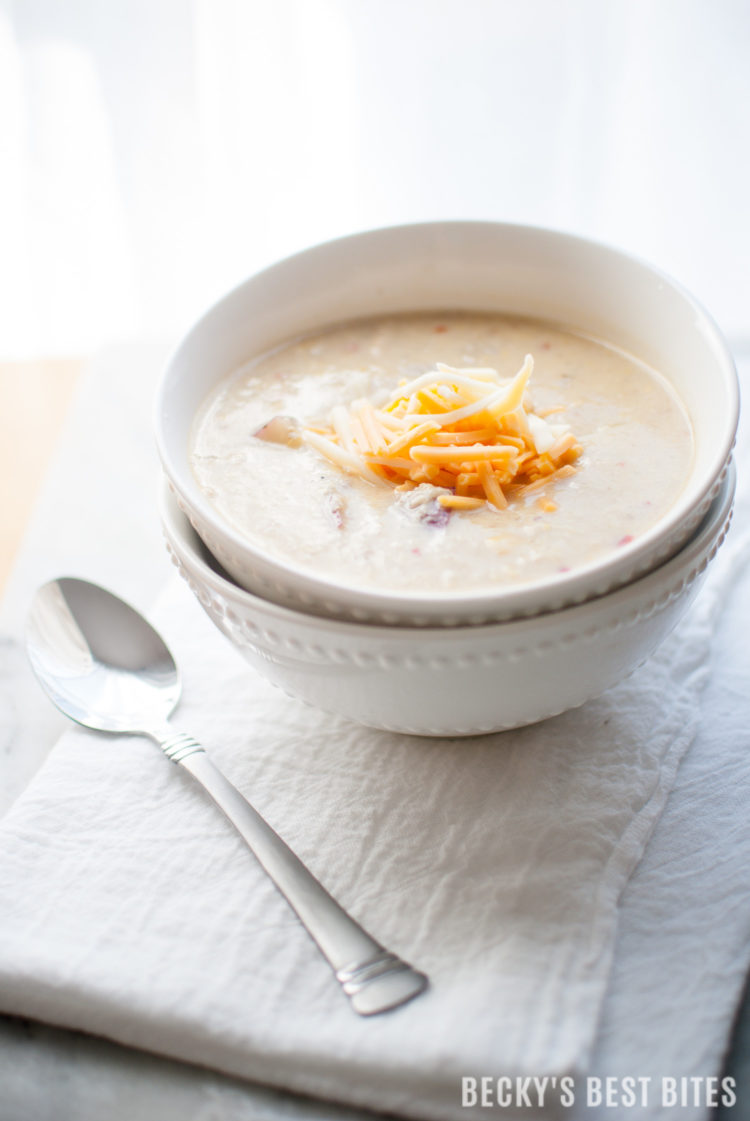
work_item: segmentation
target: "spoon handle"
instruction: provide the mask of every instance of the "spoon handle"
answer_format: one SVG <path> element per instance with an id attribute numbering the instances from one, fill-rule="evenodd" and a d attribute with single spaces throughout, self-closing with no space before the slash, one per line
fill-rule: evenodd
<path id="1" fill-rule="evenodd" d="M 427 977 L 385 949 L 369 935 L 347 914 L 285 843 L 212 762 L 200 744 L 187 735 L 170 733 L 156 738 L 169 758 L 185 767 L 202 786 L 239 832 L 261 865 L 294 910 L 328 962 L 356 1012 L 364 1016 L 395 1008 L 421 993 L 427 986 Z"/>

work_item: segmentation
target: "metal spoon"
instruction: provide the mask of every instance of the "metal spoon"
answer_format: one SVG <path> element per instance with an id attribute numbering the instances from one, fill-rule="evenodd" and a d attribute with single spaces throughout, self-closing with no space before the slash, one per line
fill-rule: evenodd
<path id="1" fill-rule="evenodd" d="M 428 979 L 373 940 L 335 901 L 296 856 L 210 760 L 201 745 L 186 734 L 174 732 L 167 721 L 180 696 L 180 677 L 175 661 L 161 637 L 139 613 L 103 588 L 80 579 L 62 578 L 42 586 L 33 599 L 27 626 L 27 645 L 31 664 L 44 690 L 59 709 L 78 723 L 101 731 L 147 735 L 156 741 L 170 760 L 185 767 L 204 788 L 241 835 L 269 876 L 290 904 L 325 957 L 356 1012 L 366 1016 L 397 1007 L 425 990 Z"/>

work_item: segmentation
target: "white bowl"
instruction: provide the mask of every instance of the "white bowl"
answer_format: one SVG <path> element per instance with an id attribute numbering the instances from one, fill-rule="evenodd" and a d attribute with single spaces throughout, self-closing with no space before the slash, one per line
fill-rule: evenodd
<path id="1" fill-rule="evenodd" d="M 330 242 L 298 254 L 258 274 L 225 297 L 198 322 L 172 357 L 159 386 L 156 411 L 157 441 L 165 473 L 201 538 L 237 582 L 267 599 L 318 614 L 366 621 L 425 625 L 472 624 L 559 609 L 623 585 L 673 554 L 687 540 L 719 490 L 735 438 L 738 409 L 737 381 L 732 359 L 717 328 L 689 294 L 654 269 L 615 250 L 554 231 L 490 223 L 448 222 L 383 229 Z M 654 527 L 614 553 L 568 572 L 496 592 L 418 593 L 366 589 L 334 581 L 269 556 L 228 524 L 200 490 L 188 464 L 189 431 L 199 406 L 220 379 L 241 364 L 291 338 L 335 322 L 371 314 L 445 308 L 500 311 L 551 320 L 580 329 L 635 354 L 668 377 L 685 406 L 694 429 L 695 457 L 679 500 Z"/>
<path id="2" fill-rule="evenodd" d="M 735 470 L 731 464 L 719 492 L 696 533 L 676 555 L 635 582 L 586 603 L 535 617 L 471 627 L 418 628 L 386 627 L 323 618 L 283 607 L 243 590 L 225 575 L 203 545 L 165 484 L 161 504 L 163 527 L 172 558 L 208 615 L 259 673 L 290 694 L 316 707 L 373 727 L 426 736 L 466 736 L 516 727 L 555 715 L 600 694 L 643 662 L 676 624 L 697 591 L 705 570 L 724 538 L 730 521 L 735 485 Z"/>

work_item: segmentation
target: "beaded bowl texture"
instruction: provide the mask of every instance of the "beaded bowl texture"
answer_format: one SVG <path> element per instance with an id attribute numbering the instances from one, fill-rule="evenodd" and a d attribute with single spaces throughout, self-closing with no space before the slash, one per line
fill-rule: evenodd
<path id="1" fill-rule="evenodd" d="M 735 467 L 730 463 L 707 513 L 687 543 L 667 561 L 627 585 L 581 604 L 526 618 L 467 627 L 386 626 L 325 618 L 276 604 L 243 589 L 224 572 L 203 544 L 172 489 L 164 483 L 161 498 L 161 520 L 171 558 L 208 615 L 256 671 L 287 693 L 311 705 L 375 728 L 425 736 L 469 736 L 512 728 L 556 715 L 602 693 L 645 661 L 677 623 L 696 594 L 708 566 L 723 541 L 730 523 L 735 487 Z"/>

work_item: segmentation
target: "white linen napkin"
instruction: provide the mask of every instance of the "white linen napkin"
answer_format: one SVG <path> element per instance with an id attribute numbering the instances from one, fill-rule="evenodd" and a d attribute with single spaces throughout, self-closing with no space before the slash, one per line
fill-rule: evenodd
<path id="1" fill-rule="evenodd" d="M 642 669 L 598 700 L 534 727 L 468 740 L 428 740 L 367 730 L 301 705 L 256 677 L 202 613 L 184 584 L 174 581 L 153 614 L 184 671 L 184 697 L 174 723 L 203 741 L 212 756 L 337 898 L 380 941 L 430 975 L 431 989 L 404 1008 L 364 1021 L 355 1015 L 299 922 L 219 812 L 183 770 L 169 763 L 149 740 L 72 730 L 63 736 L 34 782 L 0 825 L 0 1010 L 79 1029 L 268 1084 L 416 1118 L 464 1118 L 462 1078 L 526 1075 L 558 1079 L 587 1065 L 611 963 L 620 893 L 643 851 L 697 724 L 712 625 L 730 577 L 731 558 L 723 557 L 686 620 Z"/>

